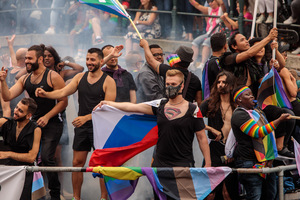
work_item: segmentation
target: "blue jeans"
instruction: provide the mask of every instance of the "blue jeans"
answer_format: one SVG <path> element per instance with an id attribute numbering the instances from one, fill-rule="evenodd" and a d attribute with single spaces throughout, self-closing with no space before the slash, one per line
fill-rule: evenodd
<path id="1" fill-rule="evenodd" d="M 238 175 L 240 183 L 245 187 L 246 193 L 246 199 L 249 200 L 261 200 L 259 199 L 275 200 L 276 198 L 277 189 L 276 178 L 276 174 L 274 173 L 267 174 L 266 180 L 257 174 L 250 174 L 240 173 Z M 235 164 L 237 168 L 251 168 L 256 164 L 255 161 L 237 160 Z"/>
<path id="2" fill-rule="evenodd" d="M 176 36 L 180 36 L 182 35 L 182 26 L 186 27 L 185 28 L 185 32 L 188 33 L 192 33 L 193 26 L 193 22 L 194 16 L 188 15 L 177 15 Z M 192 13 L 193 11 L 193 7 L 189 2 L 188 0 L 177 0 L 177 4 L 176 7 L 178 12 L 187 12 Z"/>
<path id="3" fill-rule="evenodd" d="M 172 15 L 170 14 L 166 14 L 160 13 L 159 16 L 159 20 L 161 27 L 161 31 L 162 37 L 169 37 L 171 33 L 172 25 Z M 155 2 L 157 6 L 158 10 L 167 11 L 171 11 L 173 7 L 173 0 L 155 0 Z"/>
<path id="4" fill-rule="evenodd" d="M 209 34 L 206 33 L 206 34 L 201 35 L 194 39 L 192 43 L 192 45 L 197 46 L 199 48 L 201 45 L 210 47 L 211 46 L 210 39 Z"/>

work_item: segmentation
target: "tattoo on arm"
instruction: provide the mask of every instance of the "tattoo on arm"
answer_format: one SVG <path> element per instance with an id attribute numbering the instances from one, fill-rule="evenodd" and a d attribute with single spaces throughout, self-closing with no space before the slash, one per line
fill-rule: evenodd
<path id="1" fill-rule="evenodd" d="M 170 120 L 174 119 L 175 118 L 179 115 L 181 114 L 181 110 L 177 108 L 170 107 L 166 107 L 164 110 L 164 113 L 166 117 Z"/>

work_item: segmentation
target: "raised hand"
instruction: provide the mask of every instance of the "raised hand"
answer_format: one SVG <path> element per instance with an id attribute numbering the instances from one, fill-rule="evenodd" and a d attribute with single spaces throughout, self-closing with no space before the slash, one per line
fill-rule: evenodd
<path id="1" fill-rule="evenodd" d="M 5 81 L 7 76 L 7 68 L 6 70 L 3 66 L 0 72 L 0 81 Z"/>

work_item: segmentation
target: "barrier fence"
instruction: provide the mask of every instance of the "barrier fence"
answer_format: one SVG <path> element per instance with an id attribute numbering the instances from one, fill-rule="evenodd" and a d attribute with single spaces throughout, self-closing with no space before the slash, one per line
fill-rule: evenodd
<path id="1" fill-rule="evenodd" d="M 66 7 L 50 8 L 22 8 L 21 1 L 17 1 L 16 9 L 4 10 L 0 10 L 0 14 L 3 13 L 15 13 L 16 17 L 16 34 L 20 33 L 21 20 L 22 12 L 26 11 L 43 10 L 62 10 L 60 11 L 66 10 Z M 151 12 L 158 13 L 171 14 L 172 16 L 172 32 L 175 32 L 176 30 L 175 28 L 177 19 L 176 18 L 177 15 L 187 15 L 205 17 L 220 18 L 220 16 L 215 16 L 197 13 L 179 12 L 177 10 L 176 6 L 173 6 L 172 10 L 171 11 L 167 11 L 163 10 L 153 11 L 137 9 L 127 9 L 127 11 L 136 12 Z M 240 6 L 241 12 L 240 10 L 240 15 L 236 18 L 233 17 L 233 10 L 234 0 L 230 0 L 230 7 L 229 16 L 233 19 L 238 21 L 239 27 L 239 32 L 243 34 L 244 33 L 243 28 L 243 23 L 246 22 L 252 22 L 252 20 L 244 19 L 243 12 L 243 8 L 244 2 L 243 0 L 239 0 Z M 296 27 L 300 28 L 300 24 L 292 24 L 287 27 Z M 117 28 L 121 29 L 121 20 L 119 17 L 119 27 Z M 176 0 L 173 0 L 173 5 L 176 5 Z M 285 25 L 282 23 L 278 23 L 277 21 L 277 25 Z M 68 30 L 68 25 L 65 25 L 65 29 Z M 118 33 L 121 33 L 120 29 Z M 69 19 L 65 20 L 68 21 Z"/>
<path id="2" fill-rule="evenodd" d="M 286 171 L 293 170 L 297 169 L 297 168 L 296 164 L 292 164 L 294 165 L 280 166 L 269 168 L 256 169 L 252 168 L 233 168 L 232 171 L 234 173 L 262 173 L 266 174 L 271 173 L 278 173 L 278 178 L 279 182 L 278 186 L 279 194 L 279 200 L 284 200 L 284 183 L 283 179 L 285 170 Z M 26 169 L 27 172 L 77 172 L 89 172 L 86 167 L 43 167 L 31 166 L 27 166 Z"/>

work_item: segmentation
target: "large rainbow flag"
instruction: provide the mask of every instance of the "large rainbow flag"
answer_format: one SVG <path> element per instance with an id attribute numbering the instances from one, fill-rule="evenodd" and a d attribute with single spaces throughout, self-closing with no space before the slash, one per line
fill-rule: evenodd
<path id="1" fill-rule="evenodd" d="M 290 102 L 288 99 L 283 87 L 282 81 L 278 73 L 274 67 L 272 67 L 272 68 L 268 74 L 266 74 L 261 83 L 258 90 L 257 100 L 258 102 L 258 106 L 263 109 L 268 105 L 274 105 L 283 108 L 287 108 L 291 109 L 292 107 Z"/>
<path id="2" fill-rule="evenodd" d="M 275 136 L 273 130 L 273 132 L 267 135 L 263 138 L 252 138 L 254 150 L 256 157 L 259 162 L 263 162 L 269 160 L 275 159 L 278 155 L 278 151 L 277 150 Z M 254 121 L 256 121 L 259 126 L 262 126 L 268 123 L 267 119 L 261 114 L 258 113 L 261 111 L 257 110 L 246 110 L 250 116 Z"/>
<path id="3" fill-rule="evenodd" d="M 94 135 L 94 144 L 95 150 L 93 153 L 89 162 L 89 166 L 120 166 L 132 157 L 156 144 L 158 137 L 158 132 L 156 120 L 156 116 L 125 112 L 122 111 L 110 106 L 105 105 L 92 112 L 92 116 Z M 160 99 L 149 103 L 156 106 L 159 105 Z"/>
<path id="4" fill-rule="evenodd" d="M 126 11 L 124 10 L 126 9 L 121 8 L 121 4 L 117 1 L 119 0 L 77 0 L 81 3 L 83 3 L 96 8 L 104 11 L 107 12 L 114 14 L 121 17 L 129 19 L 128 18 L 130 17 Z"/>
<path id="5" fill-rule="evenodd" d="M 161 200 L 165 200 L 169 197 L 176 199 L 195 199 L 202 200 L 219 184 L 232 172 L 232 169 L 228 167 L 193 168 L 182 167 L 166 168 L 135 167 L 95 167 L 93 168 L 87 168 L 87 171 L 90 171 L 104 175 L 106 184 L 112 181 L 117 184 L 108 186 L 108 189 L 110 199 L 115 200 L 125 200 L 133 193 L 139 177 L 145 175 L 148 179 L 157 195 Z M 119 185 L 115 181 L 116 179 L 123 180 L 129 180 L 128 185 Z"/>

